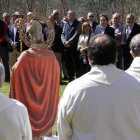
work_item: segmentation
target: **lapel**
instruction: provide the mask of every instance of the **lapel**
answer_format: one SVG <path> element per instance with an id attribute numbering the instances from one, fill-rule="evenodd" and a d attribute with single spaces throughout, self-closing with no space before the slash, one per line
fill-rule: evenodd
<path id="1" fill-rule="evenodd" d="M 107 34 L 109 28 L 109 24 L 107 24 L 107 26 L 105 30 L 104 34 Z"/>
<path id="2" fill-rule="evenodd" d="M 127 39 L 128 41 L 131 37 L 132 38 L 133 35 L 135 31 L 135 26 L 136 26 L 134 21 L 134 25 L 132 30 L 130 34 L 128 39 Z"/>
<path id="3" fill-rule="evenodd" d="M 126 40 L 126 24 L 125 24 L 122 32 L 122 36 L 125 42 Z"/>
<path id="4" fill-rule="evenodd" d="M 14 26 L 12 26 L 14 25 L 10 26 L 10 34 L 13 39 L 14 37 Z"/>

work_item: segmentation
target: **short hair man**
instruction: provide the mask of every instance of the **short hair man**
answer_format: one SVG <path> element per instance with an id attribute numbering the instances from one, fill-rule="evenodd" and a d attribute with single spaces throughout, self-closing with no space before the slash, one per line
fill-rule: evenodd
<path id="1" fill-rule="evenodd" d="M 60 14 L 58 10 L 56 9 L 57 10 L 53 10 L 53 15 L 55 16 L 56 24 L 63 28 L 64 28 L 64 27 L 66 23 L 65 21 L 61 20 Z"/>
<path id="2" fill-rule="evenodd" d="M 91 39 L 88 52 L 89 61 L 92 67 L 90 72 L 77 79 L 69 84 L 66 88 L 62 97 L 60 101 L 58 115 L 58 136 L 60 140 L 107 140 L 112 139 L 116 140 L 120 139 L 125 140 L 131 138 L 131 139 L 140 140 L 140 121 L 139 117 L 140 111 L 140 82 L 133 77 L 123 71 L 116 68 L 114 64 L 116 60 L 116 45 L 113 39 L 106 35 L 97 35 Z"/>
<path id="3" fill-rule="evenodd" d="M 54 40 L 52 44 L 48 49 L 53 51 L 59 64 L 60 68 L 60 84 L 62 81 L 61 66 L 61 61 L 62 57 L 61 53 L 63 48 L 62 49 L 63 45 L 61 40 L 62 28 L 62 27 L 58 26 L 60 25 L 57 25 L 55 21 L 56 17 L 54 15 L 50 15 L 48 19 L 49 19 L 49 21 L 53 24 L 55 32 L 55 36 Z"/>
<path id="4" fill-rule="evenodd" d="M 53 10 L 53 14 L 55 17 L 56 24 L 61 27 L 62 27 L 63 30 L 67 22 L 63 20 L 61 20 L 60 13 L 57 9 L 55 10 Z M 64 79 L 68 79 L 68 73 L 66 67 L 64 53 L 64 46 L 62 46 L 62 52 L 61 50 L 62 56 L 61 62 L 62 60 L 61 64 L 62 62 L 63 75 L 64 73 Z M 63 44 L 62 43 L 62 45 L 63 45 Z"/>
<path id="5" fill-rule="evenodd" d="M 121 36 L 121 30 L 120 19 L 120 15 L 118 13 L 114 13 L 112 16 L 112 25 L 110 27 L 114 28 L 115 32 L 115 36 L 114 34 L 115 38 L 114 37 L 117 47 L 118 58 L 117 65 L 116 64 L 117 68 L 123 69 L 122 60 L 122 50 L 120 46 L 121 44 L 121 39 L 122 41 Z"/>
<path id="6" fill-rule="evenodd" d="M 12 22 L 10 20 L 10 14 L 6 12 L 4 13 L 3 14 L 3 21 L 7 23 L 8 26 L 11 26 L 12 24 Z"/>
<path id="7" fill-rule="evenodd" d="M 81 75 L 80 64 L 78 59 L 78 55 L 77 48 L 78 40 L 79 36 L 82 32 L 81 28 L 82 24 L 78 21 L 77 20 L 75 16 L 75 12 L 71 10 L 69 10 L 67 14 L 68 18 L 69 21 L 66 24 L 63 30 L 61 37 L 62 41 L 64 45 L 64 49 L 65 49 L 64 51 L 66 66 L 68 73 L 69 78 L 69 82 L 72 82 L 70 81 L 74 80 L 75 73 L 76 71 L 76 77 L 80 77 Z"/>
<path id="8" fill-rule="evenodd" d="M 126 71 L 127 73 L 135 77 L 140 79 L 140 34 L 136 34 L 138 35 L 135 35 L 132 39 L 130 43 L 130 53 L 134 59 L 133 59 L 132 63 L 128 69 Z"/>
<path id="9" fill-rule="evenodd" d="M 96 26 L 95 33 L 95 35 L 100 34 L 106 34 L 113 38 L 114 38 L 114 36 L 115 32 L 113 28 L 109 26 L 111 25 L 108 24 L 108 18 L 106 14 L 102 13 L 103 14 L 100 14 L 99 18 L 100 16 L 100 26 Z"/>
<path id="10" fill-rule="evenodd" d="M 122 27 L 121 35 L 122 33 L 122 48 L 123 52 L 124 64 L 124 70 L 125 70 L 129 68 L 131 64 L 133 59 L 130 53 L 130 50 L 129 45 L 131 41 L 132 38 L 136 35 L 140 33 L 140 25 L 139 25 L 133 21 L 135 21 L 134 15 L 130 13 L 131 14 L 127 14 L 126 19 L 126 25 L 125 23 Z"/>
<path id="11" fill-rule="evenodd" d="M 0 94 L 0 140 L 32 140 L 32 133 L 30 124 L 27 110 L 25 106 L 23 104 L 16 100 L 7 98 L 6 96 L 1 93 Z M 2 64 L 0 62 L 0 87 L 2 87 L 4 81 L 5 75 L 4 68 Z"/>
<path id="12" fill-rule="evenodd" d="M 94 16 L 92 12 L 89 12 L 87 15 L 87 20 L 89 21 L 91 28 L 92 26 L 92 31 L 95 32 L 96 26 L 99 24 L 94 20 Z"/>

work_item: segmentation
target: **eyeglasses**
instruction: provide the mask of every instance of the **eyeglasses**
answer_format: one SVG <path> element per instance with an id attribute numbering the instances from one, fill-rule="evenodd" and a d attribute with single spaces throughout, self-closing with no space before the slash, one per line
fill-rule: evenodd
<path id="1" fill-rule="evenodd" d="M 88 16 L 91 17 L 95 17 L 93 16 Z"/>
<path id="2" fill-rule="evenodd" d="M 60 14 L 58 13 L 54 14 L 55 16 Z"/>
<path id="3" fill-rule="evenodd" d="M 88 29 L 90 27 L 88 26 L 84 27 L 82 28 L 84 29 Z"/>
<path id="4" fill-rule="evenodd" d="M 9 18 L 9 16 L 5 16 L 4 18 Z"/>

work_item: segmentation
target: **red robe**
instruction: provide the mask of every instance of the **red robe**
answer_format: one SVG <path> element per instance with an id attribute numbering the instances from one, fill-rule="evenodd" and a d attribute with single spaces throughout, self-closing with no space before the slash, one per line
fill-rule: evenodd
<path id="1" fill-rule="evenodd" d="M 43 135 L 50 136 L 51 136 L 52 128 L 54 124 L 56 118 L 58 105 L 59 96 L 60 74 L 60 68 L 58 63 L 53 52 L 48 50 L 34 50 L 30 49 L 22 53 L 15 65 L 13 66 L 12 71 L 12 76 L 10 93 L 10 97 L 18 100 L 24 104 L 27 107 L 31 124 L 32 127 L 33 137 L 37 137 L 37 138 Z"/>

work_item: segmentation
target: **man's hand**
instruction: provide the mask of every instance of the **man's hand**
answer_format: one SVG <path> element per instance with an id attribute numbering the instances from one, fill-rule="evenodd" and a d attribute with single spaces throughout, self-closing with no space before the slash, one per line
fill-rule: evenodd
<path id="1" fill-rule="evenodd" d="M 68 48 L 69 46 L 70 48 L 70 44 L 66 41 L 64 44 L 64 46 Z"/>
<path id="2" fill-rule="evenodd" d="M 17 43 L 15 41 L 12 45 L 12 47 L 14 50 L 17 46 Z"/>

